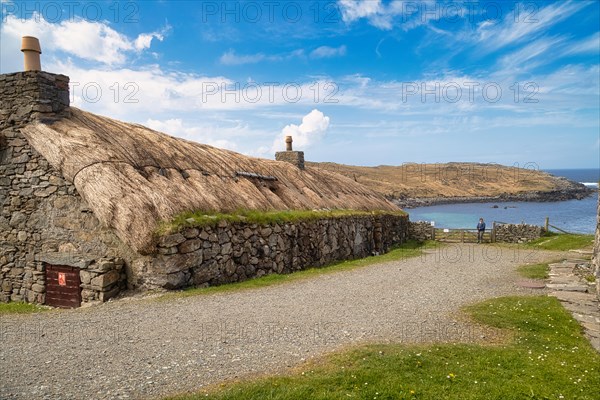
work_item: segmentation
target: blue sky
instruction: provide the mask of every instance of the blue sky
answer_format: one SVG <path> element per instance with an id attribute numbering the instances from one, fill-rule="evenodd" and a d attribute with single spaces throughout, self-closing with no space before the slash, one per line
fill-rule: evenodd
<path id="1" fill-rule="evenodd" d="M 274 151 L 283 149 L 285 134 L 293 135 L 296 149 L 304 150 L 308 160 L 364 165 L 465 161 L 548 168 L 600 167 L 600 6 L 598 1 L 516 2 L 502 1 L 452 2 L 379 0 L 263 1 L 24 2 L 2 1 L 0 72 L 5 73 L 21 70 L 20 36 L 33 34 L 42 40 L 42 69 L 71 76 L 72 104 L 95 113 L 142 124 L 184 138 L 226 148 L 254 156 L 272 158 Z"/>

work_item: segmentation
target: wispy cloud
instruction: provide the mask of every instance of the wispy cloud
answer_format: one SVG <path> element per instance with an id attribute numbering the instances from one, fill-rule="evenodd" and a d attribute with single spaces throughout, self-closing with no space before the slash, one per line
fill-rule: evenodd
<path id="1" fill-rule="evenodd" d="M 303 49 L 297 49 L 289 52 L 278 54 L 266 54 L 261 52 L 250 54 L 238 54 L 235 50 L 230 49 L 219 57 L 219 62 L 224 65 L 235 65 L 254 64 L 262 62 L 281 62 L 296 59 L 307 59 L 307 52 Z M 308 57 L 315 59 L 340 57 L 346 55 L 347 49 L 345 45 L 338 46 L 340 47 L 321 46 L 316 48 L 308 53 Z"/>
<path id="2" fill-rule="evenodd" d="M 562 46 L 565 41 L 565 37 L 543 37 L 532 42 L 522 47 L 518 50 L 509 53 L 501 57 L 499 63 L 501 68 L 506 70 L 511 74 L 527 71 L 531 71 L 541 65 L 544 65 L 555 61 L 557 56 L 556 49 Z M 555 52 L 553 56 L 547 54 L 551 51 Z"/>
<path id="3" fill-rule="evenodd" d="M 244 55 L 236 54 L 234 50 L 230 49 L 225 53 L 221 56 L 219 60 L 221 64 L 228 65 L 235 65 L 252 64 L 257 63 L 264 60 L 267 56 L 263 53 L 249 54 Z"/>
<path id="4" fill-rule="evenodd" d="M 564 55 L 590 54 L 600 54 L 600 32 L 596 32 L 596 33 L 587 38 L 580 41 L 569 44 L 568 48 L 564 51 Z"/>
<path id="5" fill-rule="evenodd" d="M 504 47 L 529 41 L 545 33 L 549 28 L 573 15 L 590 4 L 590 2 L 580 1 L 575 2 L 571 1 L 553 3 L 540 9 L 531 10 L 529 14 L 516 18 L 515 13 L 507 13 L 503 19 L 499 21 L 490 20 L 480 23 L 476 32 L 476 40 L 481 44 L 480 49 L 484 49 L 491 52 Z"/>
<path id="6" fill-rule="evenodd" d="M 321 46 L 317 48 L 310 53 L 310 58 L 332 58 L 346 55 L 347 49 L 345 45 L 338 46 L 340 47 Z"/>

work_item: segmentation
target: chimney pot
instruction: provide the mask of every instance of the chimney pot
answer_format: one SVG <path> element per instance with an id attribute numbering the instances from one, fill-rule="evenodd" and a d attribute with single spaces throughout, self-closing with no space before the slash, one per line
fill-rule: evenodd
<path id="1" fill-rule="evenodd" d="M 41 71 L 41 67 L 40 54 L 42 53 L 39 40 L 37 38 L 29 36 L 23 36 L 22 39 L 21 50 L 24 54 L 24 71 Z"/>
<path id="2" fill-rule="evenodd" d="M 285 139 L 286 147 L 286 151 L 292 151 L 292 145 L 293 139 L 292 141 L 292 136 L 286 136 Z"/>

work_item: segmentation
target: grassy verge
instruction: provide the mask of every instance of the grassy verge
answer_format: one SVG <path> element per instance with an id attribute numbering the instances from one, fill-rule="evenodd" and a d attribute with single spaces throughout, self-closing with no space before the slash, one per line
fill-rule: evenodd
<path id="1" fill-rule="evenodd" d="M 0 303 L 0 315 L 13 314 L 21 314 L 41 312 L 51 310 L 51 308 L 29 303 L 19 302 L 12 302 L 8 303 Z"/>
<path id="2" fill-rule="evenodd" d="M 590 249 L 593 247 L 594 235 L 570 234 L 550 234 L 541 238 L 526 244 L 527 247 L 546 250 L 553 250 L 566 251 L 574 249 Z"/>
<path id="3" fill-rule="evenodd" d="M 468 307 L 466 311 L 475 321 L 512 332 L 511 343 L 493 346 L 465 344 L 403 345 L 370 345 L 331 355 L 319 362 L 305 365 L 294 375 L 262 378 L 255 380 L 230 384 L 207 392 L 170 398 L 180 400 L 207 399 L 243 399 L 247 400 L 280 399 L 310 399 L 323 400 L 355 398 L 360 399 L 454 399 L 458 400 L 485 399 L 596 399 L 600 382 L 600 356 L 580 333 L 581 329 L 555 298 L 545 297 L 506 297 L 488 301 Z"/>
<path id="4" fill-rule="evenodd" d="M 517 272 L 522 276 L 526 278 L 535 279 L 547 279 L 549 276 L 549 263 L 537 263 L 539 264 L 523 265 L 518 267 Z"/>
<path id="5" fill-rule="evenodd" d="M 288 274 L 272 274 L 240 282 L 204 288 L 191 288 L 180 291 L 167 293 L 157 299 L 162 300 L 175 298 L 210 294 L 248 289 L 259 288 L 308 278 L 323 274 L 331 273 L 344 270 L 349 270 L 375 264 L 401 260 L 406 258 L 420 256 L 423 250 L 428 248 L 432 248 L 440 244 L 432 241 L 423 243 L 414 241 L 410 241 L 401 245 L 382 255 L 352 260 L 338 262 L 325 266 L 317 268 L 312 268 Z"/>
<path id="6" fill-rule="evenodd" d="M 382 215 L 406 215 L 405 211 L 370 211 L 348 210 L 296 210 L 274 211 L 244 210 L 238 210 L 231 213 L 221 213 L 210 211 L 185 212 L 178 215 L 168 222 L 162 222 L 159 226 L 157 233 L 162 235 L 172 233 L 188 227 L 194 227 L 213 226 L 217 224 L 221 221 L 254 223 L 264 225 L 269 224 L 305 221 L 328 218 L 339 218 L 351 216 Z"/>

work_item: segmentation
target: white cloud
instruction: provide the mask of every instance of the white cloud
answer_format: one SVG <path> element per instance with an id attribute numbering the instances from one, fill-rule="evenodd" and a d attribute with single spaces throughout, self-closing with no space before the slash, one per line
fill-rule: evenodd
<path id="1" fill-rule="evenodd" d="M 342 45 L 338 47 L 321 46 L 312 51 L 309 55 L 313 58 L 331 58 L 341 56 L 345 56 L 347 49 L 345 45 Z"/>
<path id="2" fill-rule="evenodd" d="M 163 42 L 166 32 L 171 29 L 168 27 L 159 32 L 147 33 L 143 33 L 139 35 L 134 42 L 134 46 L 137 51 L 141 51 L 150 48 L 152 40 L 156 39 Z"/>
<path id="3" fill-rule="evenodd" d="M 383 12 L 383 8 L 381 0 L 339 0 L 338 4 L 342 13 L 342 17 L 345 22 L 350 23 L 362 18 L 369 18 L 374 16 Z"/>
<path id="4" fill-rule="evenodd" d="M 285 136 L 293 136 L 293 145 L 296 150 L 302 150 L 307 148 L 321 140 L 325 135 L 330 123 L 330 118 L 326 116 L 320 111 L 316 109 L 314 109 L 302 118 L 302 123 L 299 125 L 291 124 L 284 127 L 280 135 L 275 140 L 272 147 L 273 151 L 283 150 Z"/>
<path id="5" fill-rule="evenodd" d="M 434 0 L 407 1 L 403 0 L 394 0 L 386 4 L 379 0 L 338 0 L 338 5 L 341 10 L 343 22 L 350 23 L 364 18 L 372 25 L 381 30 L 391 30 L 395 24 L 405 30 L 409 30 L 422 25 L 428 25 L 429 21 L 435 21 L 445 16 Z"/>
<path id="6" fill-rule="evenodd" d="M 143 33 L 133 40 L 113 29 L 105 22 L 92 22 L 81 19 L 67 20 L 57 23 L 50 23 L 41 16 L 36 14 L 29 19 L 22 19 L 12 15 L 7 15 L 0 31 L 4 49 L 4 43 L 10 43 L 8 48 L 12 53 L 23 35 L 37 36 L 41 40 L 42 53 L 46 50 L 53 51 L 61 51 L 85 60 L 92 61 L 108 65 L 114 65 L 123 64 L 127 59 L 128 53 L 139 52 L 150 47 L 152 39 L 163 40 L 165 29 L 161 32 Z M 7 54 L 3 48 L 1 55 L 4 60 L 6 57 L 15 58 L 15 54 Z M 7 65 L 15 69 L 17 65 Z"/>

